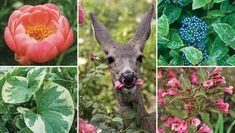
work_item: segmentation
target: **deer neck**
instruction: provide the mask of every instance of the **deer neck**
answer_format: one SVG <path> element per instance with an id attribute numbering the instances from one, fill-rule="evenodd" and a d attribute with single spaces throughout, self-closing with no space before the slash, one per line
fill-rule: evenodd
<path id="1" fill-rule="evenodd" d="M 146 112 L 143 101 L 142 94 L 139 87 L 136 87 L 134 92 L 130 93 L 126 93 L 124 90 L 116 90 L 116 94 L 119 105 L 120 110 L 120 114 L 124 113 L 126 110 L 131 109 L 135 110 L 137 114 L 137 116 L 142 116 L 146 115 Z"/>

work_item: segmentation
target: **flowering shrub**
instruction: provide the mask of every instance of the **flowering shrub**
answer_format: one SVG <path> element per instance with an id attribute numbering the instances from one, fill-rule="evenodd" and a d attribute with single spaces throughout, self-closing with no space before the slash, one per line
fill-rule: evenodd
<path id="1" fill-rule="evenodd" d="M 159 122 L 159 132 L 167 132 L 188 133 L 195 132 L 202 133 L 223 132 L 224 128 L 223 127 L 223 113 L 225 117 L 229 117 L 230 104 L 225 100 L 233 94 L 233 88 L 230 83 L 226 81 L 226 75 L 221 74 L 222 68 L 219 67 L 214 69 L 212 68 L 160 68 L 158 73 L 162 74 L 158 80 L 159 85 L 158 86 Z M 218 115 L 215 120 L 217 120 L 217 124 L 215 125 L 209 121 L 214 119 L 211 117 L 216 115 Z M 231 131 L 233 124 L 226 130 Z"/>
<path id="2" fill-rule="evenodd" d="M 185 0 L 181 1 L 177 0 L 159 0 L 158 3 L 158 11 L 159 15 L 158 24 L 158 58 L 159 56 L 158 64 L 164 66 L 194 65 L 234 65 L 235 55 L 234 56 L 235 42 L 235 32 L 234 28 L 235 18 L 234 20 L 235 12 L 235 8 L 234 3 L 230 0 L 214 0 L 210 1 L 192 0 Z"/>
<path id="3" fill-rule="evenodd" d="M 76 114 L 77 80 L 76 82 L 77 73 L 76 68 L 46 68 L 42 67 L 36 68 L 20 67 L 22 68 L 1 68 L 0 71 L 0 132 L 3 133 L 27 132 L 28 133 L 56 133 L 60 132 L 62 133 L 77 132 L 76 125 Z"/>
<path id="4" fill-rule="evenodd" d="M 77 1 L 75 0 L 66 1 L 56 0 L 42 0 L 38 1 L 24 0 L 17 1 L 19 0 L 2 0 L 2 4 L 0 6 L 1 10 L 2 9 L 0 17 L 1 21 L 0 28 L 0 36 L 3 36 L 0 40 L 0 57 L 1 55 L 0 64 L 3 65 L 19 65 L 19 63 L 23 65 L 30 65 L 28 64 L 37 65 L 76 65 L 77 63 L 76 57 L 77 53 L 77 47 L 75 44 L 77 39 L 73 37 L 76 36 L 77 22 L 77 12 L 73 11 L 77 9 Z"/>

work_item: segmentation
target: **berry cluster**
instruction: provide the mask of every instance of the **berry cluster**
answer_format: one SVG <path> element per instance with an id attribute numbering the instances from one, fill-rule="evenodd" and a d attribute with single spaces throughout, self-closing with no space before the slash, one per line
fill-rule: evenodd
<path id="1" fill-rule="evenodd" d="M 198 64 L 201 64 L 208 59 L 208 55 L 206 50 L 205 49 L 205 44 L 204 44 L 206 37 L 206 32 L 208 29 L 208 27 L 206 23 L 198 18 L 199 17 L 194 16 L 193 17 L 189 17 L 185 18 L 182 22 L 182 26 L 179 31 L 180 33 L 181 38 L 185 41 L 186 41 L 189 46 L 193 46 L 199 50 L 203 53 L 203 60 Z M 184 61 L 185 65 L 192 65 L 186 58 L 184 53 L 183 55 L 182 53 L 182 57 Z"/>
<path id="2" fill-rule="evenodd" d="M 170 3 L 174 3 L 181 6 L 183 5 L 182 0 L 165 0 L 165 3 L 172 4 Z"/>

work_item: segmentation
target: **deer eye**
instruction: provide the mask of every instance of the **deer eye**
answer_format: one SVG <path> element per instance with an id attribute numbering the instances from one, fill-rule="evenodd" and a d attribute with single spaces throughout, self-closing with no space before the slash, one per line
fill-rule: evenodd
<path id="1" fill-rule="evenodd" d="M 140 55 L 137 57 L 137 61 L 142 62 L 142 60 L 144 56 L 142 55 Z"/>
<path id="2" fill-rule="evenodd" d="M 106 59 L 108 63 L 108 64 L 112 64 L 115 60 L 113 57 L 107 57 Z"/>

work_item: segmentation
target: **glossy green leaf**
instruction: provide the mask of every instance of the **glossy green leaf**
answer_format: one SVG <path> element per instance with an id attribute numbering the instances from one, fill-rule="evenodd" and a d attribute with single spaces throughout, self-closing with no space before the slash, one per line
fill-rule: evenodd
<path id="1" fill-rule="evenodd" d="M 168 36 L 169 31 L 169 27 L 168 20 L 167 16 L 163 14 L 158 20 L 158 35 L 160 36 L 164 36 L 164 37 Z"/>
<path id="2" fill-rule="evenodd" d="M 184 46 L 184 44 L 180 37 L 178 33 L 174 32 L 171 37 L 171 41 L 167 44 L 168 48 L 172 49 L 176 49 L 180 48 Z"/>
<path id="3" fill-rule="evenodd" d="M 218 24 L 213 24 L 213 27 L 215 31 L 223 42 L 226 43 L 227 43 L 232 40 L 235 36 L 235 32 L 230 25 L 229 25 L 225 23 L 216 23 Z"/>
<path id="4" fill-rule="evenodd" d="M 202 52 L 195 48 L 196 47 L 190 46 L 189 47 L 185 47 L 180 50 L 185 54 L 187 60 L 194 65 L 196 65 L 200 63 L 200 62 L 203 58 Z"/>
<path id="5" fill-rule="evenodd" d="M 182 8 L 172 5 L 169 5 L 165 7 L 163 13 L 166 15 L 168 19 L 168 23 L 171 24 L 175 22 L 179 17 L 181 14 Z"/>
<path id="6" fill-rule="evenodd" d="M 193 10 L 196 9 L 200 8 L 204 6 L 210 2 L 212 1 L 210 0 L 193 0 L 193 5 L 192 6 Z"/>
<path id="7" fill-rule="evenodd" d="M 225 62 L 233 66 L 235 66 L 235 55 L 232 56 Z"/>

